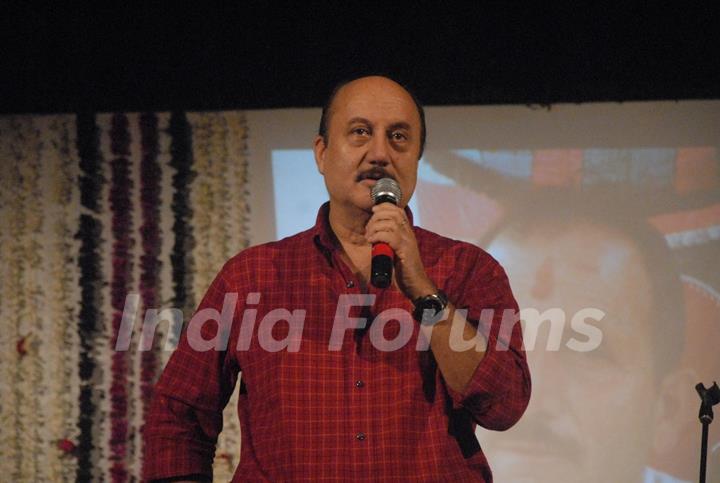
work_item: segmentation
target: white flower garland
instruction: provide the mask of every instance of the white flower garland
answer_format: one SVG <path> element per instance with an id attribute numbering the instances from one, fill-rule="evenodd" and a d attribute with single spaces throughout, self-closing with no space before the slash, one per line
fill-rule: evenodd
<path id="1" fill-rule="evenodd" d="M 142 398 L 140 390 L 141 354 L 139 347 L 143 316 L 142 305 L 140 302 L 134 327 L 132 341 L 128 350 L 127 385 L 128 404 L 127 411 L 128 437 L 126 462 L 129 478 L 137 481 L 141 480 L 142 460 L 142 434 L 140 430 L 144 416 Z M 139 296 L 139 283 L 141 268 L 140 257 L 142 253 L 140 231 L 142 212 L 140 198 L 141 176 L 140 172 L 141 146 L 141 137 L 138 113 L 127 114 L 130 140 L 128 160 L 130 168 L 131 191 L 130 198 L 132 206 L 131 232 L 135 242 L 131 248 L 132 264 L 132 272 L 127 293 Z"/>
<path id="2" fill-rule="evenodd" d="M 42 366 L 38 344 L 40 326 L 39 319 L 35 310 L 40 296 L 35 277 L 41 266 L 39 242 L 42 225 L 42 210 L 38 208 L 40 199 L 37 178 L 37 137 L 30 117 L 23 116 L 15 119 L 13 142 L 11 146 L 14 160 L 14 173 L 17 183 L 15 215 L 21 217 L 15 222 L 17 244 L 12 253 L 20 265 L 16 273 L 19 293 L 12 294 L 18 298 L 14 324 L 16 332 L 18 356 L 14 384 L 16 391 L 17 419 L 15 427 L 19 446 L 19 479 L 23 481 L 36 481 L 44 479 L 38 473 L 41 448 L 38 442 L 44 418 L 39 412 L 38 392 L 41 388 Z"/>
<path id="3" fill-rule="evenodd" d="M 228 258 L 235 253 L 231 251 L 231 238 L 227 228 L 231 225 L 232 194 L 231 164 L 234 160 L 229 159 L 227 139 L 227 124 L 222 113 L 194 113 L 187 116 L 193 128 L 193 142 L 194 170 L 197 174 L 192 186 L 191 198 L 193 209 L 193 231 L 196 243 L 192 254 L 195 265 L 193 289 L 197 304 L 214 277 Z M 237 386 L 235 392 L 224 411 L 224 427 L 218 438 L 214 468 L 214 480 L 225 481 L 232 479 L 233 471 L 238 462 L 240 437 L 240 431 L 237 413 Z"/>
<path id="4" fill-rule="evenodd" d="M 47 295 L 40 282 L 45 278 L 44 249 L 44 212 L 42 203 L 43 191 L 40 182 L 40 176 L 42 172 L 40 159 L 41 153 L 40 133 L 32 121 L 36 117 L 30 117 L 30 142 L 27 146 L 27 162 L 23 164 L 23 174 L 27 205 L 26 212 L 28 228 L 28 239 L 25 245 L 30 270 L 26 272 L 26 293 L 29 297 L 30 327 L 32 342 L 31 376 L 28 381 L 32 392 L 29 396 L 34 413 L 32 417 L 35 443 L 35 450 L 32 455 L 36 481 L 48 481 L 45 462 L 55 451 L 46 430 L 47 426 L 46 400 L 48 388 L 44 383 L 44 373 L 48 368 L 45 346 L 42 339 L 45 327 L 43 315 L 47 316 Z"/>
<path id="5" fill-rule="evenodd" d="M 113 238 L 111 227 L 111 213 L 109 199 L 111 172 L 109 160 L 113 158 L 110 136 L 111 114 L 98 114 L 96 118 L 96 124 L 100 132 L 98 151 L 101 161 L 102 177 L 107 181 L 103 183 L 99 199 L 99 210 L 102 226 L 101 240 L 97 252 L 101 254 L 101 272 L 104 282 L 102 292 L 102 303 L 99 313 L 101 317 L 97 324 L 97 334 L 95 340 L 97 369 L 103 376 L 98 384 L 98 389 L 104 396 L 97 402 L 96 419 L 92 425 L 98 436 L 94 438 L 94 445 L 92 458 L 95 463 L 92 476 L 99 481 L 111 481 L 110 469 L 112 462 L 110 458 L 111 451 L 110 444 L 111 425 L 110 388 L 112 380 L 112 357 L 113 351 L 109 349 L 113 331 L 112 322 L 112 309 L 108 279 L 112 271 L 112 259 L 110 242 Z"/>
<path id="6" fill-rule="evenodd" d="M 193 277 L 193 292 L 194 302 L 192 306 L 197 307 L 203 295 L 210 285 L 213 276 L 210 245 L 211 241 L 211 221 L 214 217 L 212 191 L 209 174 L 211 161 L 209 150 L 209 113 L 194 113 L 186 116 L 192 128 L 193 171 L 197 174 L 192 183 L 190 196 L 192 209 L 192 220 L 194 243 L 192 258 L 194 264 Z"/>
<path id="7" fill-rule="evenodd" d="M 0 330 L 0 408 L 0 426 L 6 430 L 0 431 L 0 474 L 12 481 L 17 481 L 19 474 L 20 451 L 17 431 L 15 430 L 18 416 L 17 393 L 15 384 L 19 355 L 17 348 L 17 325 L 21 294 L 20 285 L 22 266 L 17 254 L 21 232 L 22 204 L 17 195 L 18 180 L 13 151 L 17 143 L 14 118 L 0 119 L 0 156 L 11 165 L 0 179 L 0 214 L 3 227 L 0 248 L 0 256 L 2 260 L 2 276 L 0 280 L 2 297 L 0 305 L 4 330 Z"/>
<path id="8" fill-rule="evenodd" d="M 43 138 L 40 158 L 43 176 L 43 186 L 46 190 L 44 209 L 48 220 L 44 235 L 48 243 L 46 271 L 50 276 L 46 278 L 49 285 L 45 291 L 49 298 L 42 331 L 43 351 L 46 361 L 43 384 L 47 391 L 42 406 L 48 409 L 47 426 L 43 443 L 47 450 L 45 463 L 50 481 L 70 481 L 76 477 L 77 461 L 71 450 L 76 445 L 79 434 L 78 421 L 79 378 L 78 369 L 80 346 L 76 326 L 79 302 L 79 269 L 77 263 L 78 245 L 74 238 L 74 229 L 78 224 L 78 198 L 79 192 L 76 181 L 78 174 L 78 161 L 74 150 L 75 142 L 74 118 L 67 116 L 54 116 L 36 121 Z"/>
<path id="9" fill-rule="evenodd" d="M 161 262 L 159 277 L 160 281 L 160 288 L 159 295 L 160 305 L 157 309 L 171 308 L 171 303 L 174 297 L 172 278 L 172 262 L 170 257 L 175 239 L 173 228 L 174 214 L 172 210 L 172 202 L 174 190 L 171 180 L 176 170 L 169 165 L 171 157 L 170 150 L 171 138 L 167 133 L 170 117 L 169 113 L 158 113 L 159 148 L 158 157 L 158 163 L 161 167 L 160 213 L 161 247 L 159 255 Z M 158 376 L 162 372 L 172 352 L 165 348 L 168 332 L 172 327 L 172 321 L 162 321 L 158 326 L 157 337 L 160 342 L 158 357 Z"/>
<path id="10" fill-rule="evenodd" d="M 248 185 L 248 166 L 247 137 L 248 133 L 247 122 L 243 113 L 236 111 L 225 112 L 225 117 L 227 125 L 227 150 L 229 154 L 229 160 L 227 164 L 229 188 L 229 209 L 231 214 L 228 226 L 230 227 L 230 256 L 249 246 L 247 225 L 249 220 Z"/>

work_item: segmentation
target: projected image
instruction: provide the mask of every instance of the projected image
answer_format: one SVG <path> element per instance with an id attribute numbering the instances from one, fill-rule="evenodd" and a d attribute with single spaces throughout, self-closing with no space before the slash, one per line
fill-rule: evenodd
<path id="1" fill-rule="evenodd" d="M 493 201 L 478 200 L 495 216 L 482 216 L 492 222 L 482 230 L 467 213 L 458 213 L 456 235 L 473 238 L 504 264 L 521 307 L 544 311 L 560 307 L 566 319 L 546 320 L 533 338 L 526 325 L 526 344 L 535 388 L 526 416 L 509 433 L 500 435 L 479 429 L 477 433 L 499 481 L 682 481 L 692 479 L 696 469 L 696 445 L 697 433 L 692 386 L 701 377 L 710 378 L 720 365 L 717 351 L 697 338 L 719 341 L 717 261 L 720 257 L 720 207 L 709 193 L 718 194 L 717 161 L 715 149 L 587 149 L 497 153 L 469 152 L 440 154 L 427 158 L 438 171 L 455 180 L 459 188 Z M 570 350 L 565 342 L 578 335 L 568 326 L 571 316 L 586 307 L 600 308 L 607 316 L 592 324 L 602 331 L 603 339 L 597 349 L 586 353 Z M 421 206 L 433 207 L 433 193 L 420 191 Z M 558 333 L 562 340 L 557 351 L 551 341 Z M 428 222 L 439 217 L 425 215 Z M 685 223 L 683 231 L 673 230 Z"/>
<path id="2" fill-rule="evenodd" d="M 533 396 L 527 412 L 518 425 L 505 433 L 494 433 L 479 427 L 476 431 L 497 481 L 528 482 L 653 482 L 691 481 L 695 478 L 699 447 L 698 402 L 693 387 L 699 381 L 712 381 L 720 371 L 720 273 L 720 172 L 716 147 L 690 147 L 673 149 L 568 149 L 497 151 L 470 149 L 427 151 L 421 163 L 416 191 L 410 206 L 418 226 L 484 247 L 506 267 L 520 308 L 535 308 L 541 315 L 559 307 L 563 315 L 525 326 L 525 341 L 533 379 Z M 313 225 L 318 206 L 328 198 L 321 177 L 315 173 L 312 150 L 272 152 L 278 239 Z M 585 320 L 591 327 L 580 333 L 570 324 L 573 316 L 585 308 L 598 308 L 606 315 L 600 320 Z M 596 349 L 584 352 L 573 350 L 569 339 L 583 340 L 593 329 L 602 336 Z M 711 432 L 711 466 L 720 459 L 720 440 Z M 303 192 L 294 188 L 302 175 Z"/>

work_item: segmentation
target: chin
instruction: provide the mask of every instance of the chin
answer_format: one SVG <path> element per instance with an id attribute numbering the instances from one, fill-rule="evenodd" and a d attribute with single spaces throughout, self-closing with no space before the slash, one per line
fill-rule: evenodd
<path id="1" fill-rule="evenodd" d="M 352 193 L 350 197 L 350 202 L 355 206 L 362 209 L 366 210 L 370 210 L 374 204 L 371 195 L 371 187 L 363 185 L 368 180 L 363 180 Z"/>

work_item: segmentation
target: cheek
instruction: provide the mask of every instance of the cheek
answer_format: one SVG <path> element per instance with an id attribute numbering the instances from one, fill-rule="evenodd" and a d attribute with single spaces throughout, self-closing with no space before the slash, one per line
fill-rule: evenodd
<path id="1" fill-rule="evenodd" d="M 411 170 L 403 170 L 399 173 L 400 177 L 403 201 L 402 204 L 405 206 L 413 194 L 416 186 L 417 180 L 417 165 Z"/>

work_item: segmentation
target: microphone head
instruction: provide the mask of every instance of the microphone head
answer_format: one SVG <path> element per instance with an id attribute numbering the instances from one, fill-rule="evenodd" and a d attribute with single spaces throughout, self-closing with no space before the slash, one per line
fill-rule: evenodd
<path id="1" fill-rule="evenodd" d="M 386 177 L 378 180 L 372 188 L 371 192 L 371 196 L 375 204 L 379 204 L 385 202 L 390 202 L 396 205 L 398 205 L 402 199 L 402 193 L 399 184 L 394 179 Z"/>

